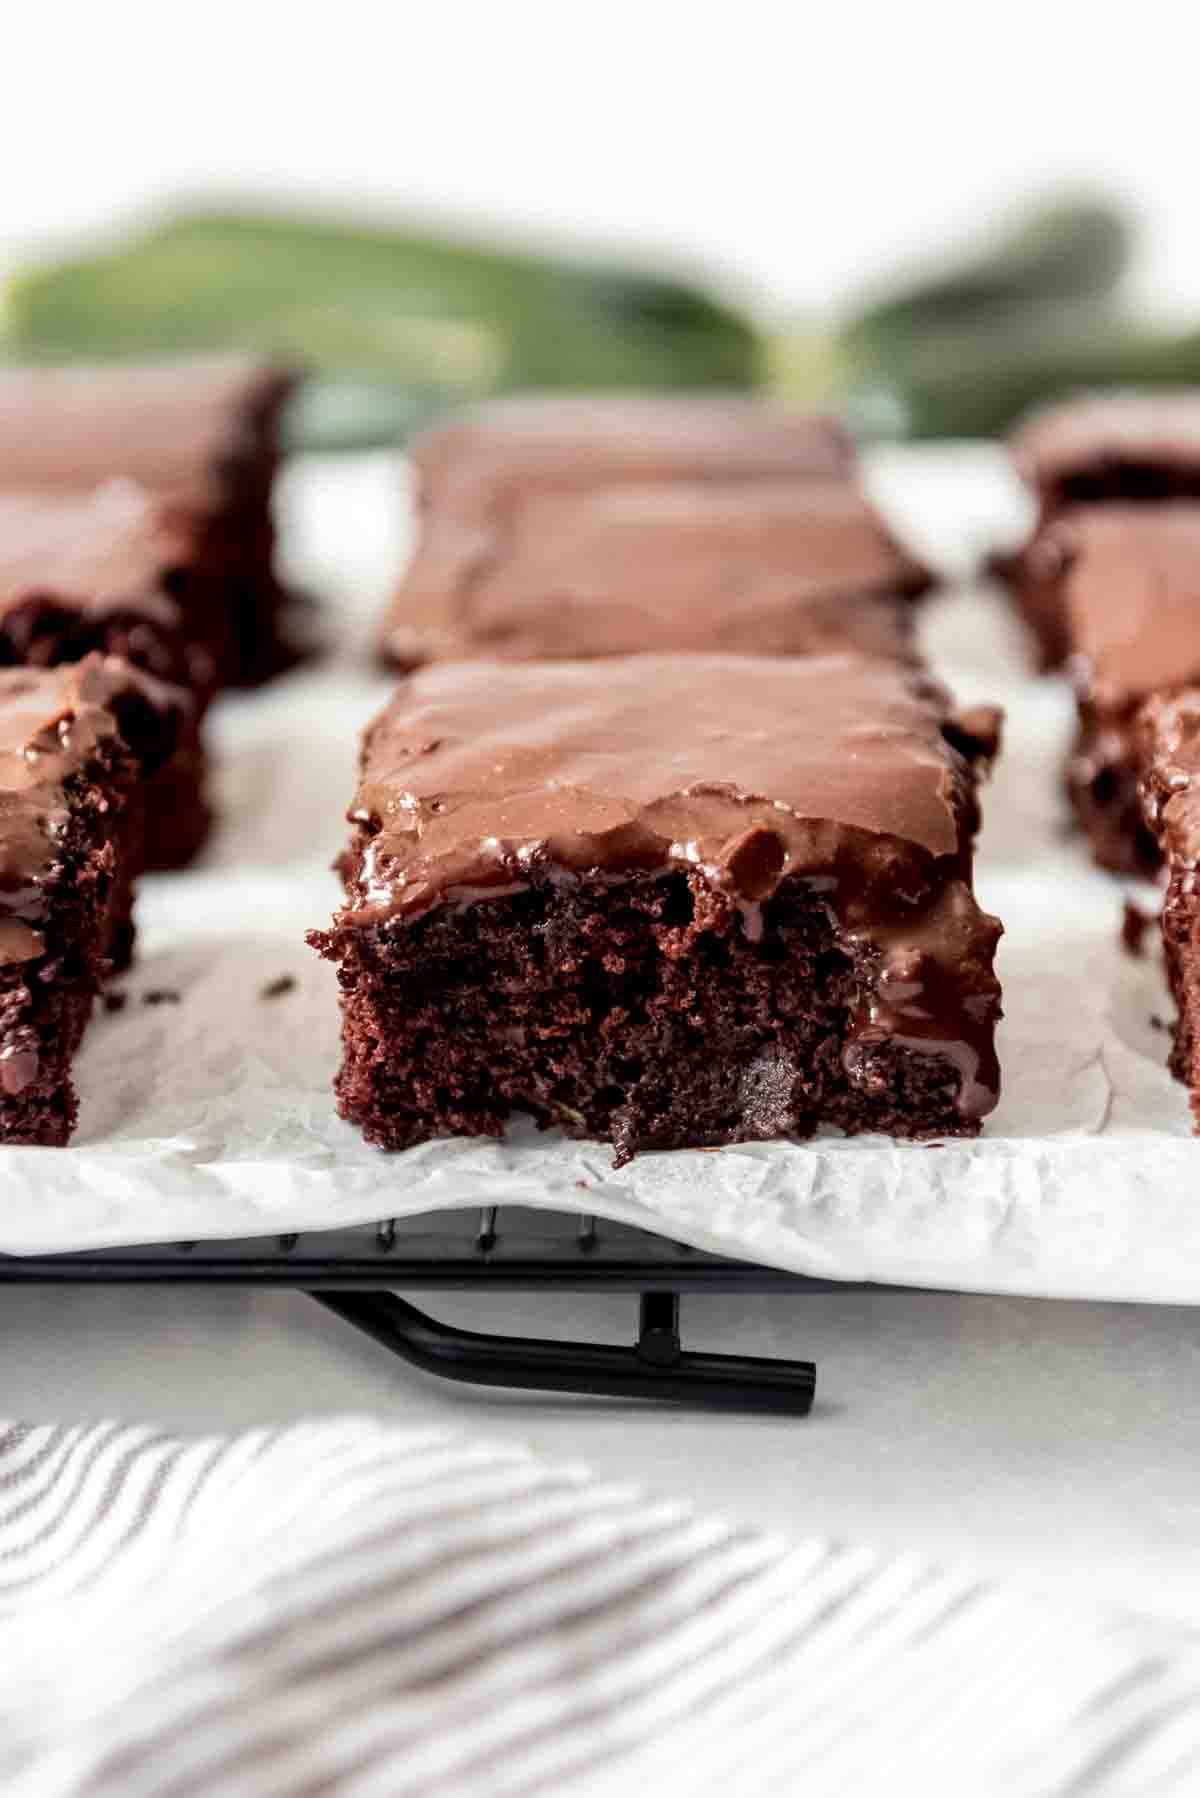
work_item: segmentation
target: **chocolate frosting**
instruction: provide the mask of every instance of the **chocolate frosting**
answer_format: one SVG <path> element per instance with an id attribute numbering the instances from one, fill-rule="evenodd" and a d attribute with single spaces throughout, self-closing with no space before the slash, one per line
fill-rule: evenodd
<path id="1" fill-rule="evenodd" d="M 155 499 L 133 483 L 116 479 L 88 493 L 0 492 L 0 617 L 36 598 L 49 598 L 70 609 L 101 615 L 124 610 L 138 610 L 165 628 L 176 628 L 182 612 L 169 591 L 172 575 L 193 559 L 196 529 L 185 508 Z"/>
<path id="2" fill-rule="evenodd" d="M 227 356 L 151 364 L 11 369 L 0 372 L 0 489 L 85 490 L 113 477 L 125 477 L 156 491 L 183 495 L 201 502 L 224 502 L 268 452 L 276 415 L 293 382 L 291 375 L 244 356 Z"/>
<path id="3" fill-rule="evenodd" d="M 1072 671 L 1081 694 L 1102 711 L 1127 711 L 1159 688 L 1178 688 L 1200 678 L 1200 508 L 1185 502 L 1159 504 L 1096 507 L 1074 511 L 1044 533 L 1044 555 L 1058 558 Z"/>
<path id="4" fill-rule="evenodd" d="M 118 654 L 163 678 L 188 685 L 201 698 L 209 697 L 218 676 L 213 645 L 223 625 L 218 572 L 212 569 L 205 523 L 194 507 L 152 495 L 128 481 L 112 481 L 88 493 L 0 492 L 0 655 L 34 666 L 75 659 L 91 647 Z"/>
<path id="5" fill-rule="evenodd" d="M 46 669 L 0 668 L 0 963 L 21 962 L 43 954 L 41 928 L 49 910 L 49 890 L 60 861 L 71 809 L 70 787 L 75 777 L 86 776 L 98 755 L 116 755 L 136 772 L 152 773 L 173 749 L 184 706 L 183 696 L 113 657 L 92 654 L 75 664 Z"/>
<path id="6" fill-rule="evenodd" d="M 483 513 L 448 501 L 428 511 L 412 567 L 391 608 L 382 639 L 386 659 L 405 668 L 432 659 L 487 656 L 506 660 L 572 658 L 671 650 L 806 654 L 849 647 L 895 659 L 910 657 L 909 625 L 895 601 L 924 591 L 929 572 L 896 542 L 856 486 L 846 480 L 814 478 L 807 480 L 629 482 L 588 488 L 530 489 Z"/>
<path id="7" fill-rule="evenodd" d="M 855 1026 L 855 1045 L 890 1036 L 951 1058 L 962 1072 L 960 1107 L 973 1117 L 991 1108 L 999 1085 L 991 1039 L 998 1007 L 991 959 L 1000 926 L 977 908 L 970 886 L 971 845 L 977 819 L 971 763 L 947 738 L 955 732 L 945 694 L 913 673 L 849 656 L 793 660 L 763 657 L 639 655 L 600 663 L 450 664 L 423 671 L 408 681 L 367 733 L 360 786 L 350 816 L 361 832 L 340 924 L 371 926 L 419 916 L 440 904 L 477 902 L 518 892 L 540 871 L 557 878 L 618 878 L 634 872 L 692 872 L 739 904 L 747 936 L 758 941 L 769 926 L 765 907 L 784 881 L 798 876 L 824 895 L 848 940 L 869 943 L 879 958 L 873 992 Z M 996 724 L 976 713 L 958 740 L 975 751 Z"/>
<path id="8" fill-rule="evenodd" d="M 676 394 L 608 391 L 601 393 L 537 393 L 498 400 L 425 434 L 411 446 L 422 504 L 443 500 L 454 489 L 457 503 L 489 505 L 508 492 L 527 488 L 598 485 L 620 481 L 647 482 L 667 479 L 718 480 L 752 477 L 829 477 L 849 475 L 854 465 L 854 449 L 844 429 L 832 418 L 788 410 L 746 395 Z"/>
<path id="9" fill-rule="evenodd" d="M 1096 482 L 1117 471 L 1187 471 L 1200 484 L 1200 390 L 1178 390 L 1097 392 L 1044 410 L 1031 417 L 1015 434 L 1011 447 L 1019 474 L 1050 504 L 1068 496 L 1073 485 Z"/>

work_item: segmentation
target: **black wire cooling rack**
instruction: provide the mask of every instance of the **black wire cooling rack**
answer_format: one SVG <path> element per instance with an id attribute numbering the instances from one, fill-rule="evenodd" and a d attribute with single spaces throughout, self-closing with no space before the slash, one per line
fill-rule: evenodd
<path id="1" fill-rule="evenodd" d="M 592 1217 L 521 1208 L 484 1206 L 337 1230 L 223 1241 L 158 1245 L 35 1257 L 0 1256 L 0 1283 L 234 1285 L 302 1291 L 398 1356 L 434 1375 L 481 1385 L 691 1403 L 715 1408 L 807 1414 L 815 1392 L 816 1368 L 811 1362 L 684 1350 L 680 1333 L 680 1295 L 700 1291 L 751 1293 L 832 1290 L 835 1284 L 711 1255 L 644 1230 Z M 638 1339 L 629 1346 L 508 1336 L 448 1326 L 398 1295 L 397 1289 L 483 1290 L 634 1291 L 640 1295 Z"/>

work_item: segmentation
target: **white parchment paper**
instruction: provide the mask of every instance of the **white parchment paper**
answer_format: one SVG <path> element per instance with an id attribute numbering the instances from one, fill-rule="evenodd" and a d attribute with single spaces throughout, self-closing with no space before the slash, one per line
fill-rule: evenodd
<path id="1" fill-rule="evenodd" d="M 77 1065 L 82 1124 L 69 1150 L 0 1150 L 0 1250 L 20 1253 L 333 1227 L 453 1205 L 515 1202 L 611 1215 L 704 1246 L 826 1276 L 1030 1294 L 1200 1303 L 1200 1143 L 1191 1138 L 1185 1096 L 1165 1072 L 1167 1003 L 1155 950 L 1135 961 L 1118 947 L 1122 892 L 1066 838 L 1056 775 L 1072 712 L 1064 690 L 1027 675 L 1013 625 L 997 597 L 963 584 L 931 609 L 927 640 L 962 700 L 994 699 L 1008 708 L 1007 748 L 985 800 L 979 894 L 1007 925 L 1000 960 L 1007 1015 L 1000 1045 L 1006 1093 L 980 1141 L 929 1146 L 860 1138 L 643 1155 L 615 1174 L 610 1151 L 518 1125 L 505 1142 L 441 1141 L 385 1157 L 336 1117 L 329 1088 L 338 1053 L 334 973 L 303 944 L 305 929 L 326 922 L 337 896 L 329 863 L 342 842 L 359 729 L 388 692 L 364 658 L 371 621 L 402 558 L 406 523 L 401 465 L 383 456 L 298 465 L 282 496 L 290 571 L 329 599 L 338 655 L 259 694 L 222 701 L 213 722 L 224 827 L 201 867 L 145 883 L 140 903 L 141 953 L 120 1012 L 97 1015 Z M 962 568 L 999 531 L 1018 528 L 1018 503 L 997 456 L 948 448 L 877 458 L 872 479 L 897 520 L 946 566 Z M 262 989 L 285 974 L 296 986 L 272 999 Z"/>

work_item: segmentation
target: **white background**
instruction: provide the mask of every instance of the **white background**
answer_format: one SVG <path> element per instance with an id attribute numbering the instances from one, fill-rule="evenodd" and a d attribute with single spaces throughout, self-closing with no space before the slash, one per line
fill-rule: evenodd
<path id="1" fill-rule="evenodd" d="M 0 43 L 0 251 L 97 228 L 177 193 L 246 188 L 495 219 L 528 234 L 567 232 L 583 242 L 623 240 L 701 261 L 767 306 L 822 309 L 1028 193 L 1059 180 L 1096 180 L 1127 195 L 1145 215 L 1146 255 L 1137 288 L 1151 303 L 1200 317 L 1200 216 L 1195 183 L 1197 9 L 1187 0 L 1150 0 L 1133 9 L 1059 0 L 981 8 L 937 0 L 712 4 L 712 0 L 556 0 L 305 4 L 225 0 L 184 8 L 131 1 L 59 7 L 10 0 Z"/>

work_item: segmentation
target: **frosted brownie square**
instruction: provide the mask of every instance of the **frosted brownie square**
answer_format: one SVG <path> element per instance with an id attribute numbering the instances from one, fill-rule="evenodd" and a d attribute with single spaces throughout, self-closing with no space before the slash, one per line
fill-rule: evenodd
<path id="1" fill-rule="evenodd" d="M 203 546 L 208 569 L 220 582 L 225 615 L 214 637 L 221 649 L 220 679 L 241 684 L 258 682 L 295 658 L 285 633 L 286 596 L 275 574 L 271 494 L 280 459 L 281 414 L 296 381 L 291 373 L 247 356 L 213 356 L 161 363 L 6 369 L 0 372 L 0 489 L 64 493 L 86 491 L 115 478 L 128 479 L 159 497 L 188 504 L 204 519 Z"/>
<path id="2" fill-rule="evenodd" d="M 313 944 L 339 968 L 345 1049 L 337 1086 L 341 1110 L 373 1142 L 395 1150 L 440 1135 L 499 1135 L 514 1110 L 615 1146 L 619 1162 L 640 1151 L 811 1133 L 821 1125 L 906 1136 L 973 1135 L 998 1096 L 994 1034 L 1000 1004 L 992 957 L 1001 926 L 980 910 L 971 890 L 979 763 L 995 748 L 995 715 L 956 720 L 941 689 L 907 669 L 854 657 L 641 656 L 587 662 L 438 664 L 411 677 L 366 734 L 341 911 Z"/>
<path id="3" fill-rule="evenodd" d="M 445 502 L 428 511 L 412 564 L 389 610 L 382 637 L 383 657 L 398 669 L 453 658 L 554 659 L 675 650 L 804 655 L 843 648 L 894 659 L 911 657 L 911 601 L 931 584 L 928 569 L 899 544 L 853 482 L 817 477 L 808 480 L 672 481 L 536 489 L 484 513 Z"/>

